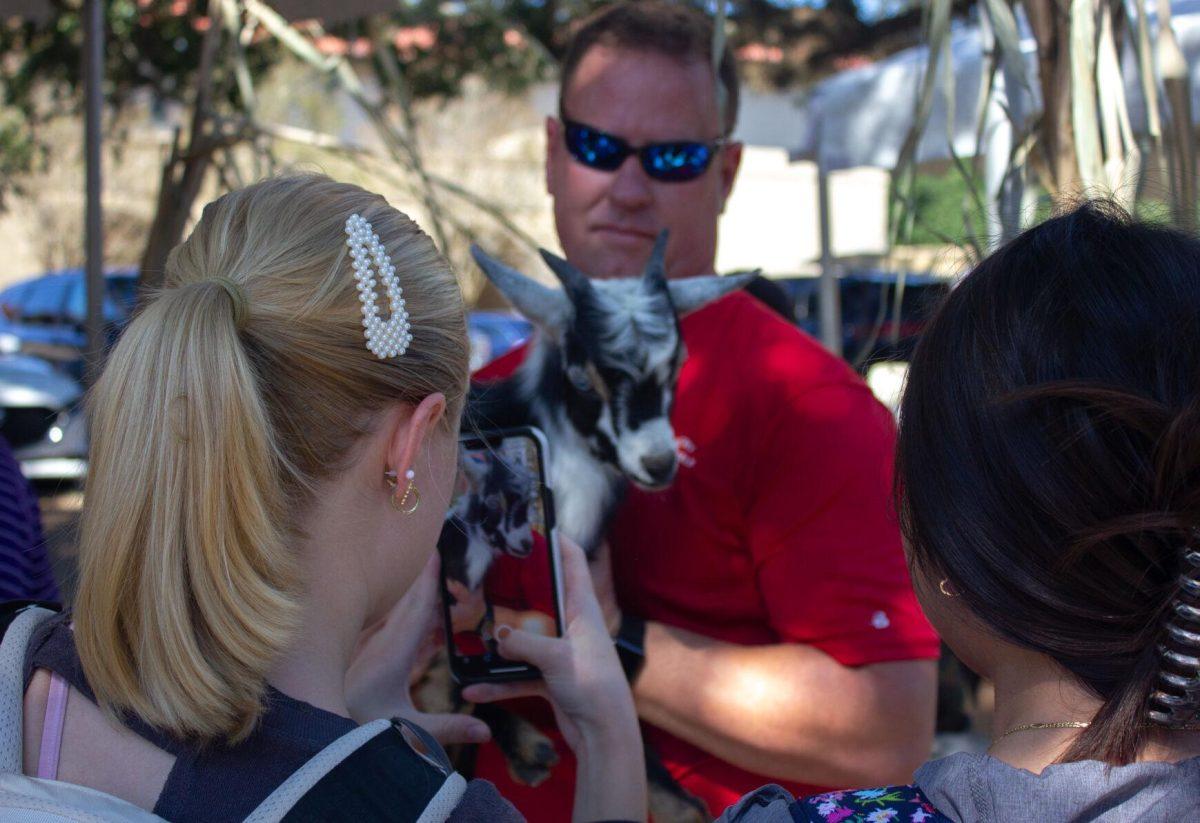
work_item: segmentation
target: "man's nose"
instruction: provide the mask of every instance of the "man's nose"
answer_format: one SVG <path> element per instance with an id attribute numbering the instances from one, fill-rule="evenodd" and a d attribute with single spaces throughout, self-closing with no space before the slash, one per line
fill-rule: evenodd
<path id="1" fill-rule="evenodd" d="M 651 205 L 653 193 L 651 188 L 652 182 L 646 174 L 637 156 L 631 154 L 613 174 L 613 178 L 608 195 L 615 205 L 624 210 L 636 210 Z"/>

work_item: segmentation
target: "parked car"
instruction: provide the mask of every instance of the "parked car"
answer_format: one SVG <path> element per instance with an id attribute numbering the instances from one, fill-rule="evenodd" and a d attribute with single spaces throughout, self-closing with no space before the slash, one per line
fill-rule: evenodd
<path id="1" fill-rule="evenodd" d="M 522 317 L 509 313 L 477 311 L 471 312 L 468 318 L 468 330 L 470 346 L 470 368 L 473 372 L 519 345 L 532 334 L 532 325 Z"/>
<path id="2" fill-rule="evenodd" d="M 873 363 L 907 361 L 920 334 L 932 312 L 951 287 L 951 280 L 926 274 L 900 273 L 875 269 L 857 269 L 848 272 L 838 279 L 842 318 L 842 339 L 843 357 L 864 372 Z M 820 338 L 819 282 L 818 278 L 796 278 L 775 281 L 790 294 L 794 302 L 795 322 L 806 332 Z M 898 340 L 892 343 L 895 292 L 903 283 Z M 881 316 L 881 300 L 886 302 Z"/>
<path id="3" fill-rule="evenodd" d="M 49 273 L 18 283 L 0 291 L 0 352 L 29 354 L 43 358 L 59 365 L 70 375 L 81 379 L 83 370 L 83 353 L 86 349 L 86 280 L 83 268 L 74 268 Z M 133 269 L 114 269 L 105 273 L 105 293 L 102 306 L 106 335 L 110 344 L 127 321 L 134 307 L 137 289 L 137 272 Z"/>
<path id="4" fill-rule="evenodd" d="M 85 421 L 80 405 L 83 393 L 80 383 L 44 359 L 22 354 L 2 354 L 0 358 L 0 431 L 11 445 L 25 475 L 31 479 L 81 479 L 86 471 L 87 442 Z"/>
<path id="5" fill-rule="evenodd" d="M 86 472 L 87 441 L 85 423 L 79 405 L 83 392 L 81 384 L 85 335 L 86 296 L 83 270 L 73 269 L 43 275 L 0 291 L 0 430 L 12 445 L 26 475 L 32 479 L 80 479 Z M 532 326 L 519 316 L 494 312 L 472 312 L 468 319 L 472 367 L 504 354 L 529 336 Z M 130 269 L 107 272 L 104 317 L 110 343 L 118 335 L 132 313 L 136 298 L 137 274 Z"/>

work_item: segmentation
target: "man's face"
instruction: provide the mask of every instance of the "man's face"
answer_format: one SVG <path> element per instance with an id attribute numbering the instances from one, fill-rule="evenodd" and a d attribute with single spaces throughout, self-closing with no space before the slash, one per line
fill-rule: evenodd
<path id="1" fill-rule="evenodd" d="M 636 276 L 641 273 L 660 229 L 671 231 L 665 264 L 669 278 L 712 273 L 715 259 L 717 222 L 733 183 L 742 149 L 734 143 L 719 150 L 704 174 L 688 182 L 659 182 L 647 176 L 636 156 L 629 156 L 615 172 L 588 168 L 573 158 L 564 144 L 561 122 L 553 118 L 547 120 L 547 188 L 553 199 L 557 232 L 568 260 L 587 273 L 600 278 Z M 636 147 L 655 142 L 690 140 L 708 142 L 722 136 L 722 125 L 718 114 L 713 71 L 704 61 L 682 62 L 661 54 L 595 45 L 583 57 L 563 97 L 563 116 L 622 138 Z"/>

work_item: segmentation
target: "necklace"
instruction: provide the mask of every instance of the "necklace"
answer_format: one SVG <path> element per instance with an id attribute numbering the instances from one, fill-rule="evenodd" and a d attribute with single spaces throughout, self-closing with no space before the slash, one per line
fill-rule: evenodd
<path id="1" fill-rule="evenodd" d="M 1006 731 L 997 737 L 993 742 L 997 742 L 1002 739 L 1008 736 L 1019 732 L 1032 730 L 1055 729 L 1062 729 L 1066 728 L 1077 729 L 1082 729 L 1090 726 L 1090 722 L 1080 721 L 1062 721 L 1058 722 L 1043 722 L 1031 723 L 1020 725 Z"/>
<path id="2" fill-rule="evenodd" d="M 1053 729 L 1082 729 L 1090 727 L 1090 722 L 1082 721 L 1062 721 L 1058 722 L 1039 722 L 1020 725 L 1006 731 L 994 739 L 993 744 L 1010 735 L 1023 731 Z M 1200 731 L 1200 724 L 1188 724 L 1174 728 L 1169 731 Z M 1154 728 L 1148 724 L 1145 724 L 1142 728 Z"/>

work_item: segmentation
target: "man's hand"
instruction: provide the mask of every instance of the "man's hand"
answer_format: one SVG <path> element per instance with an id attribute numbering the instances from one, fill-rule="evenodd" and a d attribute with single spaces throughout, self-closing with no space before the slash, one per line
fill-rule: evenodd
<path id="1" fill-rule="evenodd" d="M 615 637 L 621 625 L 622 613 L 616 598 L 611 565 L 611 548 L 606 540 L 599 547 L 589 563 L 590 572 L 596 596 L 600 605 L 605 624 L 610 636 Z"/>

